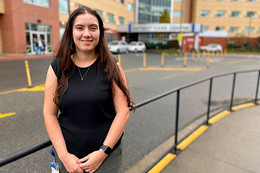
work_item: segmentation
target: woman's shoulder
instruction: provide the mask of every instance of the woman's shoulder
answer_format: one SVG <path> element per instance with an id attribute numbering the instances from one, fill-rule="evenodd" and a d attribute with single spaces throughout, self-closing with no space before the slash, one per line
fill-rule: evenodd
<path id="1" fill-rule="evenodd" d="M 60 73 L 61 63 L 61 58 L 57 58 L 53 59 L 53 61 L 51 63 L 52 68 L 56 75 L 58 75 Z"/>

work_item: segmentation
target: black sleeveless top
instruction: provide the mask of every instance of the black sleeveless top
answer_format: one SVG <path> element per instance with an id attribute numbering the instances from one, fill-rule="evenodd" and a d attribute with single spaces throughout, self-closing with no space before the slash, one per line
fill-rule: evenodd
<path id="1" fill-rule="evenodd" d="M 99 149 L 102 145 L 106 137 L 113 120 L 114 120 L 116 114 L 113 101 L 112 93 L 112 89 L 108 81 L 108 74 L 98 66 L 98 58 L 91 66 L 84 68 L 79 68 L 76 64 L 74 72 L 68 83 L 68 88 L 64 95 L 59 97 L 59 106 L 60 113 L 58 119 L 66 144 L 68 152 L 77 156 L 78 158 L 82 158 L 86 156 L 90 153 Z M 59 81 L 61 74 L 60 58 L 55 58 L 51 64 L 52 67 Z M 88 71 L 83 81 L 81 79 L 79 71 L 81 71 L 82 77 L 88 69 Z M 114 150 L 118 147 L 121 142 L 122 136 L 113 149 Z"/>

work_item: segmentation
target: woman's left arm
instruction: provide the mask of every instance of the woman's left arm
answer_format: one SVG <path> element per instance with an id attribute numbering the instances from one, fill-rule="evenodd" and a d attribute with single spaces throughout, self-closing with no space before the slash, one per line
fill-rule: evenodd
<path id="1" fill-rule="evenodd" d="M 126 124 L 129 117 L 129 109 L 126 96 L 125 95 L 122 90 L 118 87 L 116 83 L 114 81 L 112 82 L 113 98 L 114 104 L 116 112 L 116 115 L 114 119 L 107 135 L 103 144 L 112 148 L 114 147 L 120 138 L 124 130 Z M 100 149 L 96 151 L 81 159 L 79 160 L 82 162 L 81 167 L 84 170 L 88 172 L 92 172 L 96 171 L 105 159 L 107 156 L 102 149 Z M 123 80 L 123 84 L 127 87 L 127 83 L 125 75 L 121 66 L 119 63 L 117 63 L 121 76 Z"/>

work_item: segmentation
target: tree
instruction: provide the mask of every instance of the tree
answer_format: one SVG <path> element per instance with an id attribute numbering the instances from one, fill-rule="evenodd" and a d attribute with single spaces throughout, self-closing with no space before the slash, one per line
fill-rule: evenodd
<path id="1" fill-rule="evenodd" d="M 167 10 L 164 10 L 161 15 L 161 16 L 159 20 L 160 23 L 170 23 L 170 18 Z"/>
<path id="2" fill-rule="evenodd" d="M 159 21 L 159 23 L 170 23 L 170 18 L 167 10 L 164 10 L 161 14 Z M 165 34 L 156 34 L 155 37 L 158 38 L 164 39 L 165 38 Z"/>

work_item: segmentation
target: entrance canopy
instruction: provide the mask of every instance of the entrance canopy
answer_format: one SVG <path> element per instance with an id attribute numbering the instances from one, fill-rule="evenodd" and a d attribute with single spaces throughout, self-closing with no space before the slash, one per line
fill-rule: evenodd
<path id="1" fill-rule="evenodd" d="M 137 24 L 119 25 L 117 27 L 117 31 L 120 33 L 178 33 L 182 32 L 189 33 L 199 33 L 203 32 L 204 26 L 205 25 L 199 24 L 190 23 L 186 24 L 177 24 L 159 23 L 150 23 L 146 24 Z"/>

